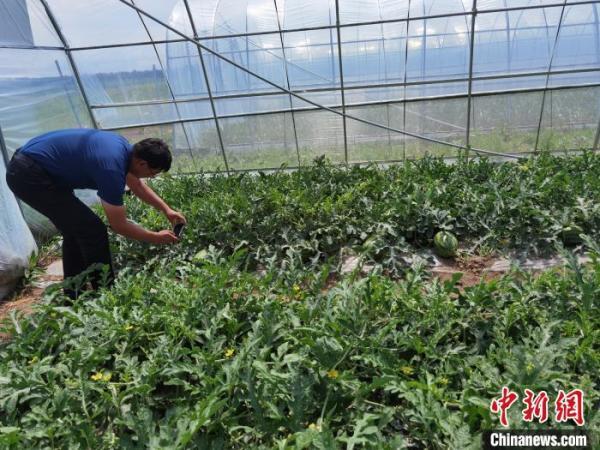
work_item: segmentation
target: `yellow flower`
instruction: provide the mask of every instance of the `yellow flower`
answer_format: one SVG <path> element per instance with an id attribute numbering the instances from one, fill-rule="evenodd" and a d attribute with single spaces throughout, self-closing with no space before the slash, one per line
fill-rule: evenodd
<path id="1" fill-rule="evenodd" d="M 303 293 L 301 288 L 299 285 L 295 284 L 294 284 L 292 288 L 293 294 L 293 298 L 297 300 L 299 300 L 303 297 Z"/>
<path id="2" fill-rule="evenodd" d="M 102 380 L 103 376 L 102 372 L 98 372 L 96 373 L 89 378 L 94 381 L 98 381 Z"/>
<path id="3" fill-rule="evenodd" d="M 225 357 L 230 358 L 235 354 L 235 350 L 231 348 L 230 348 L 225 351 Z"/>
<path id="4" fill-rule="evenodd" d="M 327 372 L 327 377 L 331 379 L 335 379 L 338 378 L 339 374 L 339 373 L 337 370 L 333 369 Z"/>
<path id="5" fill-rule="evenodd" d="M 310 423 L 312 424 L 309 424 L 308 429 L 312 430 L 313 431 L 321 431 L 321 426 L 314 423 Z"/>
<path id="6" fill-rule="evenodd" d="M 40 359 L 36 356 L 34 356 L 29 362 L 30 365 L 33 364 L 37 363 L 39 360 Z"/>
<path id="7" fill-rule="evenodd" d="M 401 369 L 402 373 L 403 373 L 408 376 L 413 374 L 414 373 L 414 369 L 410 366 L 402 366 Z"/>
<path id="8" fill-rule="evenodd" d="M 94 374 L 90 377 L 91 380 L 96 381 L 101 381 L 108 382 L 110 381 L 112 376 L 110 372 L 105 373 L 104 375 L 101 371 Z"/>
<path id="9" fill-rule="evenodd" d="M 65 384 L 68 388 L 72 388 L 72 389 L 77 387 L 78 385 L 78 383 L 76 379 L 67 379 L 66 381 L 65 379 Z"/>

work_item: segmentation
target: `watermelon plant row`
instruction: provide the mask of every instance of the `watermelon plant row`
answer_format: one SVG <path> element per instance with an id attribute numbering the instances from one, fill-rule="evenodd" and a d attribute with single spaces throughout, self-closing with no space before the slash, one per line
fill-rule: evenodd
<path id="1" fill-rule="evenodd" d="M 431 158 L 398 167 L 335 168 L 323 160 L 298 172 L 168 178 L 152 183 L 161 195 L 184 212 L 189 220 L 182 243 L 168 247 L 154 247 L 114 238 L 115 255 L 120 271 L 114 286 L 85 294 L 73 305 L 56 286 L 49 290 L 35 315 L 11 318 L 4 328 L 14 337 L 0 347 L 0 448 L 184 449 L 311 448 L 480 448 L 482 430 L 499 427 L 498 417 L 490 412 L 490 402 L 506 385 L 522 394 L 525 388 L 552 393 L 580 388 L 585 394 L 585 427 L 597 432 L 600 427 L 600 357 L 599 350 L 600 248 L 596 242 L 600 231 L 600 155 L 586 153 L 569 159 L 546 155 L 516 164 L 460 160 L 452 166 Z M 408 266 L 400 257 L 430 245 L 439 230 L 451 231 L 471 251 L 519 249 L 524 251 L 563 252 L 568 266 L 535 276 L 515 268 L 503 278 L 460 290 L 458 276 L 447 282 L 432 279 L 421 259 Z M 377 263 L 369 275 L 339 273 L 334 286 L 330 276 L 345 251 L 354 251 Z M 161 216 L 132 199 L 126 201 L 135 221 L 156 229 L 167 225 Z M 583 267 L 560 243 L 566 234 L 578 236 L 587 234 L 584 247 L 592 262 Z M 520 427 L 570 427 L 570 423 L 527 424 L 520 421 L 520 408 L 513 408 L 508 418 Z"/>
<path id="2" fill-rule="evenodd" d="M 489 404 L 505 385 L 522 394 L 525 388 L 550 394 L 577 388 L 584 390 L 586 429 L 600 431 L 599 346 L 600 248 L 589 239 L 591 264 L 583 266 L 569 253 L 567 267 L 534 276 L 516 269 L 504 278 L 459 290 L 457 277 L 447 283 L 429 279 L 422 266 L 409 269 L 403 280 L 394 280 L 375 272 L 362 279 L 353 273 L 328 290 L 326 283 L 327 267 L 320 272 L 293 270 L 284 281 L 273 271 L 261 278 L 239 269 L 243 252 L 226 257 L 209 250 L 202 261 L 179 263 L 163 260 L 158 270 L 124 270 L 115 285 L 71 304 L 56 290 L 50 293 L 37 313 L 10 326 L 15 338 L 0 348 L 0 447 L 10 449 L 32 448 L 157 449 L 209 448 L 214 449 L 393 448 L 479 448 L 481 430 L 499 427 L 498 416 L 490 413 Z M 573 425 L 550 422 L 543 425 L 523 423 L 519 407 L 509 410 L 509 420 L 520 428 L 567 428 Z"/>
<path id="3" fill-rule="evenodd" d="M 600 234 L 600 154 L 584 153 L 580 156 L 567 158 L 545 154 L 520 163 L 496 164 L 486 159 L 470 160 L 461 159 L 451 166 L 440 159 L 428 158 L 384 169 L 373 166 L 342 169 L 319 159 L 315 165 L 293 172 L 279 172 L 274 174 L 209 175 L 164 179 L 152 184 L 170 204 L 178 206 L 188 217 L 184 246 L 156 250 L 142 244 L 121 239 L 116 242 L 115 253 L 121 266 L 143 262 L 153 257 L 191 260 L 212 245 L 228 254 L 240 249 L 246 252 L 245 260 L 249 267 L 289 264 L 291 260 L 316 266 L 331 258 L 339 258 L 340 250 L 347 247 L 383 265 L 390 271 L 401 272 L 404 266 L 402 256 L 424 247 L 432 247 L 434 234 L 441 230 L 449 231 L 458 238 L 463 252 L 517 251 L 542 254 L 553 252 L 555 242 L 577 243 L 581 232 L 597 238 Z M 132 199 L 127 203 L 133 219 L 148 227 L 156 229 L 167 225 L 162 215 Z"/>

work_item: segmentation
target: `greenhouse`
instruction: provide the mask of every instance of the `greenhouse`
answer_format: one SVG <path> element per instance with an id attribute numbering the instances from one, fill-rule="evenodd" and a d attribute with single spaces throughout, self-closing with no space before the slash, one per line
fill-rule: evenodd
<path id="1" fill-rule="evenodd" d="M 32 0 L 0 0 L 0 439 L 0 448 L 304 449 L 472 449 L 489 446 L 492 432 L 522 431 L 570 438 L 572 449 L 600 446 L 600 75 L 600 0 Z"/>

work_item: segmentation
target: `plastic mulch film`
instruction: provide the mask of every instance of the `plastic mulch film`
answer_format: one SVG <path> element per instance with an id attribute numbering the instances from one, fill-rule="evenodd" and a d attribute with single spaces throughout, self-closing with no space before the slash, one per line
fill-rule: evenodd
<path id="1" fill-rule="evenodd" d="M 6 183 L 6 169 L 3 161 L 0 161 L 0 210 L 3 214 L 0 214 L 0 300 L 10 293 L 28 265 L 30 255 L 37 251 L 36 243 L 22 215 L 16 200 Z"/>

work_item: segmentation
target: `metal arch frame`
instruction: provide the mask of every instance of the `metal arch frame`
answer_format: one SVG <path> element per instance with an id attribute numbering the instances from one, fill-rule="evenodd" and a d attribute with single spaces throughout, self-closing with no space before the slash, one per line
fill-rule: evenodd
<path id="1" fill-rule="evenodd" d="M 243 71 L 249 73 L 260 80 L 284 92 L 287 92 L 305 102 L 315 106 L 320 109 L 326 110 L 338 115 L 344 115 L 333 108 L 328 107 L 317 103 L 296 93 L 282 87 L 258 74 L 249 71 L 249 70 L 233 61 L 221 55 L 210 48 L 206 47 L 183 33 L 177 30 L 146 12 L 124 0 L 118 0 L 122 3 L 132 9 L 135 9 L 164 27 L 170 30 L 209 53 Z M 436 140 L 399 130 L 356 117 L 345 115 L 348 117 L 359 122 L 390 130 L 402 134 L 448 146 L 461 148 L 461 146 L 454 144 Z M 476 151 L 487 154 L 493 154 L 518 158 L 517 156 L 508 155 L 501 153 L 488 151 L 483 149 L 476 149 Z"/>
<path id="2" fill-rule="evenodd" d="M 4 167 L 7 168 L 10 160 L 9 158 L 8 151 L 4 139 L 1 126 L 0 127 L 0 152 L 2 155 L 2 159 L 4 163 Z"/>
<path id="3" fill-rule="evenodd" d="M 468 150 L 470 146 L 471 117 L 472 105 L 472 92 L 473 72 L 474 56 L 475 34 L 475 25 L 477 13 L 477 0 L 473 0 L 472 8 L 471 25 L 470 47 L 469 68 L 468 90 L 467 99 L 467 112 L 466 135 L 467 158 L 468 156 Z"/>
<path id="4" fill-rule="evenodd" d="M 467 82 L 468 78 L 456 78 L 454 79 L 432 80 L 402 83 L 404 82 L 381 84 L 355 85 L 345 87 L 346 91 L 396 87 L 416 86 L 432 84 L 450 84 L 454 83 Z M 94 104 L 90 105 L 92 109 L 115 108 L 133 106 L 154 105 L 159 104 L 172 103 L 172 100 L 147 100 L 143 101 L 103 104 Z M 528 72 L 505 75 L 496 75 L 473 77 L 473 81 L 478 81 L 526 78 L 543 75 L 547 75 L 545 71 L 543 72 Z M 282 95 L 277 91 L 261 91 L 259 92 L 250 92 L 239 94 L 234 94 L 214 95 L 213 98 L 217 100 L 225 99 L 248 98 L 258 96 Z M 582 69 L 570 69 L 553 71 L 551 75 L 574 74 L 578 74 L 592 72 L 600 72 L 600 66 L 596 68 Z M 337 92 L 340 88 L 332 87 L 318 88 L 295 90 L 291 92 L 300 93 Z M 205 101 L 209 100 L 209 96 L 205 97 L 194 97 L 176 100 L 179 103 Z M 518 91 L 528 91 L 537 92 L 541 88 L 525 88 Z M 454 94 L 450 94 L 449 97 L 453 98 Z M 444 98 L 444 95 L 437 98 Z M 579 86 L 572 86 L 575 88 Z"/>
<path id="5" fill-rule="evenodd" d="M 246 60 L 248 68 L 250 69 L 250 59 L 249 54 L 250 56 L 249 49 L 249 38 L 246 36 L 245 40 Z M 245 28 L 246 34 L 248 31 L 248 16 L 246 13 L 245 20 Z M 247 86 L 250 87 L 250 75 L 246 73 L 246 78 Z"/>
<path id="6" fill-rule="evenodd" d="M 426 7 L 426 3 L 424 0 L 421 4 L 423 9 L 423 17 L 426 18 L 421 20 L 423 24 L 422 29 L 423 29 L 421 39 L 422 39 L 421 52 L 422 57 L 421 64 L 421 72 L 420 70 L 421 79 L 425 79 L 426 68 L 427 58 L 427 23 L 428 19 L 433 20 L 429 17 L 427 17 Z M 423 122 L 419 120 L 419 128 L 418 126 L 419 133 L 422 133 L 423 127 Z M 434 4 L 432 0 L 431 6 Z M 421 107 L 421 112 L 423 110 Z"/>
<path id="7" fill-rule="evenodd" d="M 319 104 L 294 92 L 292 92 L 255 73 L 251 72 L 246 68 L 223 56 L 186 35 L 147 13 L 134 5 L 129 4 L 124 0 L 118 0 L 122 3 L 131 8 L 139 11 L 159 24 L 198 46 L 207 52 L 212 54 L 218 58 L 225 61 L 243 71 L 250 73 L 255 77 L 281 91 L 290 93 L 294 96 L 321 109 L 335 113 L 369 125 L 390 130 L 398 133 L 407 135 L 427 141 L 433 142 L 451 147 L 465 149 L 464 146 L 437 140 L 389 127 L 353 116 L 341 113 L 332 108 Z M 519 156 L 496 152 L 475 148 L 470 149 L 477 153 L 499 155 L 514 158 L 520 158 Z"/>
<path id="8" fill-rule="evenodd" d="M 141 42 L 122 43 L 99 45 L 77 46 L 69 47 L 72 52 L 115 48 L 124 47 L 132 47 L 149 45 L 151 42 L 145 41 Z M 264 32 L 234 33 L 228 36 L 223 35 L 211 37 L 198 38 L 198 41 L 207 41 L 219 39 L 250 37 L 264 35 L 277 34 L 277 31 L 266 31 Z M 27 49 L 50 50 L 65 50 L 64 46 L 37 46 L 17 44 L 0 44 L 0 49 Z M 356 28 L 364 26 L 393 24 L 406 22 L 408 19 L 397 19 L 383 20 L 366 23 L 341 24 L 339 28 Z M 319 27 L 310 27 L 298 29 L 281 30 L 286 33 L 326 30 L 333 30 L 336 26 L 334 25 Z M 163 40 L 152 40 L 156 44 L 164 44 L 188 42 L 184 39 L 167 39 Z M 444 16 L 433 15 L 426 18 L 438 18 L 467 16 L 472 13 L 451 14 Z M 522 30 L 527 30 L 547 27 L 535 26 L 519 28 Z M 600 4 L 600 0 L 595 0 L 591 3 L 583 3 L 583 5 L 590 4 L 596 5 Z M 515 11 L 515 9 L 508 8 L 498 12 L 507 12 Z M 569 6 L 576 6 L 581 5 L 580 3 L 569 3 Z M 478 11 L 482 14 L 488 14 L 493 11 Z M 493 29 L 486 32 L 500 31 L 505 29 Z M 419 19 L 414 17 L 410 20 L 424 20 L 423 16 Z M 436 33 L 428 34 L 429 37 L 438 36 Z M 549 6 L 544 6 L 537 9 L 547 8 Z M 363 42 L 369 42 L 369 40 L 364 40 Z M 577 25 L 566 25 L 569 26 L 579 26 Z M 220 52 L 225 54 L 228 52 Z"/>
<path id="9" fill-rule="evenodd" d="M 598 8 L 598 4 L 593 4 L 592 7 L 594 16 L 594 20 L 595 28 L 594 27 L 596 38 L 595 44 L 596 48 L 596 52 L 598 63 L 600 63 L 600 32 L 599 27 L 600 29 L 599 17 Z"/>
<path id="10" fill-rule="evenodd" d="M 508 12 L 503 13 L 505 17 L 506 37 L 507 65 L 507 72 L 511 74 L 512 58 L 511 33 L 511 26 L 509 14 Z M 504 119 L 506 123 L 509 123 L 511 116 L 512 105 L 512 101 L 505 103 L 509 103 L 508 107 L 505 106 L 505 117 Z M 507 7 L 507 0 L 503 0 L 504 7 Z"/>
<path id="11" fill-rule="evenodd" d="M 157 45 L 153 40 L 150 32 L 143 18 L 139 12 L 136 12 L 141 22 L 143 27 L 151 41 L 151 44 L 153 48 L 158 62 L 164 75 L 168 90 L 170 95 L 173 100 L 173 104 L 175 108 L 177 115 L 178 119 L 182 120 L 182 118 L 179 107 L 174 92 L 162 61 L 158 52 Z M 191 159 L 194 166 L 196 165 L 195 159 L 192 153 L 191 149 L 191 145 L 186 128 L 183 124 L 182 126 L 184 134 L 188 147 L 189 152 Z M 135 0 L 130 0 L 133 5 Z"/>
<path id="12" fill-rule="evenodd" d="M 599 118 L 598 125 L 594 141 L 593 147 L 592 147 L 594 151 L 598 151 L 599 150 L 600 134 L 600 116 Z M 600 111 L 600 106 L 599 109 Z"/>
<path id="13" fill-rule="evenodd" d="M 534 9 L 540 9 L 540 6 L 536 6 L 534 7 L 524 7 L 506 8 L 495 10 L 487 10 L 482 12 L 507 11 L 515 10 Z M 588 4 L 594 4 L 595 7 L 599 2 L 597 1 L 590 1 L 586 2 L 580 2 L 569 4 L 569 6 L 573 5 Z M 407 21 L 410 19 L 405 19 L 385 21 L 378 21 L 373 23 L 382 24 L 388 22 L 396 22 Z M 339 30 L 340 27 L 349 26 L 355 26 L 360 25 L 355 23 L 353 24 L 342 24 L 337 23 L 335 27 Z M 93 121 L 94 119 L 90 106 L 88 102 L 86 102 L 86 106 L 88 107 L 88 111 Z M 464 15 L 464 13 L 457 14 L 449 14 L 439 15 L 439 17 L 446 17 L 454 15 Z M 86 94 L 81 84 L 79 84 L 79 88 L 85 98 Z M 332 28 L 330 27 L 312 27 L 312 29 L 327 28 Z M 217 116 L 214 110 L 213 111 L 214 119 L 217 120 Z M 73 68 L 76 69 L 75 65 L 71 58 L 70 58 Z M 562 6 L 557 4 L 558 5 L 546 5 L 543 7 L 558 6 Z M 70 55 L 70 48 L 68 51 L 65 46 L 65 51 Z M 181 40 L 183 42 L 190 40 L 186 38 Z M 408 24 L 407 26 L 407 41 L 408 39 Z M 547 76 L 552 68 L 550 67 Z M 564 10 L 565 3 L 562 4 Z M 265 34 L 263 33 L 253 33 L 256 34 Z M 194 37 L 199 40 L 201 40 L 196 36 Z M 340 45 L 339 39 L 337 44 Z M 197 47 L 199 51 L 200 51 L 200 47 Z M 294 31 L 292 30 L 285 30 L 288 31 Z M 193 25 L 193 19 L 192 22 Z M 406 71 L 406 65 L 405 68 Z M 599 129 L 600 132 L 600 126 Z"/>
<path id="14" fill-rule="evenodd" d="M 542 96 L 541 109 L 538 123 L 538 127 L 534 149 L 534 152 L 537 152 L 544 113 L 546 96 L 548 90 L 548 86 L 551 73 L 552 66 L 556 51 L 557 46 L 559 39 L 561 28 L 563 21 L 566 7 L 568 3 L 568 0 L 564 0 L 564 1 L 559 20 L 553 46 L 551 55 L 546 76 L 545 87 Z"/>
<path id="15" fill-rule="evenodd" d="M 281 172 L 288 172 L 300 169 L 303 167 L 291 166 L 281 166 L 279 167 L 259 167 L 243 169 L 232 169 L 232 173 L 236 173 Z M 382 164 L 384 165 L 400 163 L 405 163 L 405 160 L 397 159 L 391 159 L 389 160 L 368 160 L 352 161 L 349 165 L 357 167 L 366 166 L 374 164 Z M 202 174 L 217 174 L 222 173 L 217 170 L 205 170 L 203 171 L 182 173 L 177 175 L 186 176 L 192 176 Z M 589 150 L 589 148 L 580 149 L 576 148 L 563 150 L 553 151 L 549 153 L 556 154 L 561 154 L 565 151 L 570 152 L 579 152 Z M 348 167 L 345 163 L 332 162 L 331 164 L 336 167 Z M 456 157 L 450 156 L 442 156 L 442 159 L 448 161 L 452 161 L 456 160 Z M 532 151 L 519 153 L 524 157 L 534 154 Z M 409 160 L 415 160 L 415 158 L 409 158 Z M 499 162 L 503 160 L 495 160 Z"/>
<path id="16" fill-rule="evenodd" d="M 520 27 L 520 23 L 523 18 L 525 11 L 520 11 L 514 25 L 512 36 L 509 40 L 511 44 L 510 43 L 510 47 L 511 51 L 514 46 L 516 49 L 517 40 L 516 36 L 519 31 L 528 30 L 530 29 L 527 27 Z M 542 12 L 544 19 L 545 26 L 544 28 L 546 35 L 546 41 L 549 46 L 550 38 L 548 28 L 548 22 L 545 9 L 545 5 L 539 8 Z M 507 55 L 509 66 L 512 61 L 512 55 Z M 509 11 L 505 12 L 507 22 L 509 20 Z M 547 75 L 547 71 L 545 71 L 540 74 L 543 75 Z M 504 0 L 505 6 L 506 4 L 506 0 Z"/>
<path id="17" fill-rule="evenodd" d="M 557 7 L 564 5 L 560 2 L 541 6 L 539 5 L 487 9 L 479 11 L 482 13 L 489 13 L 515 11 Z M 407 18 L 400 18 L 398 19 L 391 19 L 372 21 L 343 23 L 339 25 L 340 28 L 361 26 L 370 25 L 377 25 L 381 23 L 391 23 L 407 21 Z M 276 33 L 278 31 L 275 30 L 271 31 L 260 31 L 248 33 L 244 33 L 225 35 L 218 35 L 204 36 L 197 38 L 201 40 L 220 39 L 224 38 L 239 37 Z M 441 18 L 469 15 L 472 13 L 464 11 L 461 12 L 412 17 L 410 20 L 419 20 Z M 336 27 L 335 25 L 325 26 L 303 27 L 286 30 L 284 32 L 292 32 L 311 31 L 329 29 Z M 597 4 L 600 0 L 585 0 L 581 1 L 569 3 L 570 6 L 589 4 Z"/>
<path id="18" fill-rule="evenodd" d="M 329 40 L 329 50 L 331 53 L 332 57 L 330 58 L 331 78 L 332 83 L 334 83 L 335 77 L 335 59 L 333 58 L 334 52 L 335 54 L 333 43 L 333 30 L 331 13 L 331 2 L 329 2 L 328 12 L 328 16 L 330 27 L 328 30 Z"/>
<path id="19" fill-rule="evenodd" d="M 478 11 L 481 13 L 490 13 L 520 11 L 557 7 L 562 7 L 564 3 L 553 3 L 546 5 L 528 5 L 522 6 L 487 9 Z M 246 33 L 241 33 L 225 35 L 214 35 L 197 37 L 198 41 L 250 36 L 277 33 L 277 29 L 272 31 L 262 31 Z M 374 21 L 358 22 L 352 22 L 340 24 L 340 28 L 401 22 L 407 21 L 407 18 L 399 18 Z M 131 43 L 90 46 L 74 47 L 69 48 L 73 51 L 98 49 L 125 46 L 147 45 L 149 42 L 133 42 Z M 409 20 L 422 20 L 428 18 L 441 18 L 470 15 L 471 12 L 464 11 L 461 12 L 431 15 L 426 17 L 422 16 L 413 17 Z M 284 30 L 284 32 L 292 32 L 311 31 L 331 29 L 335 28 L 335 25 L 323 25 L 325 26 L 302 27 Z M 64 49 L 63 47 L 41 46 L 3 45 L 0 48 L 24 48 L 47 49 Z M 584 5 L 589 4 L 596 5 L 600 4 L 600 0 L 581 0 L 583 1 L 572 2 L 567 5 L 571 6 Z M 167 40 L 155 41 L 157 44 L 183 42 L 187 39 L 171 39 Z"/>
<path id="20" fill-rule="evenodd" d="M 404 85 L 403 90 L 403 100 L 406 101 L 407 79 L 408 52 L 409 32 L 411 20 L 410 17 L 411 4 L 411 0 L 408 0 L 408 4 L 406 25 L 404 57 L 404 74 L 403 81 Z M 406 102 L 403 102 L 403 129 L 406 130 Z M 406 160 L 406 135 L 403 135 L 403 160 Z"/>
<path id="21" fill-rule="evenodd" d="M 291 91 L 291 86 L 290 82 L 288 69 L 287 58 L 285 52 L 284 42 L 282 29 L 279 16 L 279 12 L 277 4 L 277 0 L 273 0 L 279 33 L 280 40 L 281 44 L 281 48 L 287 86 Z M 293 96 L 289 95 L 289 100 L 293 131 L 297 157 L 299 167 L 301 164 L 297 132 L 297 131 L 292 97 Z M 284 131 L 285 129 L 285 117 L 284 119 Z"/>
<path id="22" fill-rule="evenodd" d="M 48 50 L 61 51 L 65 51 L 65 46 L 37 46 L 33 45 L 11 44 L 0 44 L 0 49 L 33 50 Z"/>
<path id="23" fill-rule="evenodd" d="M 472 15 L 471 20 L 471 33 L 473 34 L 473 38 L 470 43 L 469 70 L 467 92 L 468 97 L 467 100 L 467 106 L 468 110 L 466 120 L 467 118 L 467 127 L 465 127 L 466 135 L 465 144 L 468 149 L 470 142 L 470 138 L 471 110 L 472 106 L 471 104 L 472 82 L 472 77 L 474 38 L 474 25 L 475 19 Z M 465 24 L 468 32 L 469 26 L 468 17 L 469 16 L 465 15 Z M 471 14 L 473 14 L 473 10 L 476 9 L 476 0 L 471 0 L 475 3 L 472 3 Z M 461 2 L 464 11 L 466 12 L 464 5 L 465 4 Z M 468 151 L 467 153 L 467 159 L 468 157 Z M 504 2 L 504 3 L 506 7 L 506 3 Z"/>
<path id="24" fill-rule="evenodd" d="M 55 60 L 55 65 L 59 74 L 63 87 L 66 97 L 67 95 L 68 102 L 74 115 L 78 125 L 81 129 L 82 125 L 80 119 L 76 112 L 75 106 L 69 92 L 67 84 L 59 63 L 58 60 Z"/>
<path id="25" fill-rule="evenodd" d="M 506 34 L 507 56 L 507 70 L 510 74 L 511 68 L 511 61 L 512 63 L 511 57 L 512 53 L 511 40 L 511 27 L 509 13 L 505 12 L 504 14 L 505 18 Z M 503 0 L 504 6 L 507 7 L 507 0 Z"/>
<path id="26" fill-rule="evenodd" d="M 347 118 L 345 102 L 345 95 L 344 82 L 342 58 L 341 35 L 340 23 L 339 6 L 339 0 L 335 0 L 336 20 L 337 45 L 338 51 L 338 60 L 340 79 L 340 85 L 342 105 L 342 109 L 344 148 L 344 158 L 345 164 L 348 164 L 348 144 L 347 127 L 346 118 Z"/>
<path id="27" fill-rule="evenodd" d="M 212 94 L 210 83 L 208 77 L 202 52 L 202 46 L 196 45 L 197 50 L 200 60 L 209 98 L 214 121 L 222 154 L 227 174 L 231 173 L 230 172 L 229 166 L 226 154 L 222 137 L 221 129 Z M 189 5 L 188 0 L 183 0 L 194 35 L 194 39 L 190 42 L 195 42 L 197 39 L 197 33 L 195 23 L 193 19 Z M 150 16 L 149 16 L 153 20 L 157 20 Z M 127 5 L 124 1 L 123 3 Z"/>
<path id="28" fill-rule="evenodd" d="M 549 36 L 548 17 L 547 19 L 546 9 L 542 7 L 542 12 L 546 26 L 546 31 L 547 41 L 550 42 Z M 550 91 L 550 127 L 552 127 L 552 91 Z M 549 66 L 549 74 L 551 70 L 551 63 Z M 537 152 L 537 148 L 538 147 L 534 148 L 534 153 Z M 540 131 L 541 128 L 542 127 L 538 128 L 538 136 Z M 560 20 L 559 22 L 559 27 L 560 25 Z M 557 38 L 558 40 L 558 36 L 557 34 Z M 542 95 L 545 95 L 545 91 L 544 94 Z M 536 138 L 537 140 L 537 135 Z"/>
<path id="29" fill-rule="evenodd" d="M 596 42 L 596 51 L 597 57 L 600 62 L 600 38 L 599 23 L 598 4 L 592 5 L 593 9 L 596 27 L 595 26 Z M 598 112 L 599 116 L 598 125 L 594 141 L 593 147 L 593 151 L 598 151 L 598 149 L 600 138 L 600 106 L 599 104 Z"/>
<path id="30" fill-rule="evenodd" d="M 464 94 L 455 94 L 438 97 L 434 96 L 421 98 L 401 99 L 394 99 L 382 101 L 366 102 L 351 104 L 350 107 L 359 108 L 369 106 L 386 104 L 393 105 L 401 103 L 417 103 L 425 101 L 452 99 L 465 99 Z M 105 127 L 106 130 L 117 130 L 133 128 L 137 128 L 145 126 L 155 126 L 174 123 L 185 122 L 199 122 L 213 120 L 212 116 L 186 119 L 181 121 L 175 120 L 135 124 L 124 126 Z M 381 128 L 407 135 L 413 137 L 456 148 L 467 149 L 465 147 L 416 135 L 379 124 L 357 118 L 354 120 Z M 487 97 L 501 95 L 521 94 L 535 92 L 542 92 L 544 88 L 538 88 L 536 89 L 520 89 L 497 91 L 493 91 L 482 93 L 473 93 L 472 97 Z M 287 113 L 290 110 L 284 109 L 279 110 L 270 110 L 251 113 L 238 113 L 219 116 L 224 119 L 249 117 L 256 116 Z M 313 103 L 311 107 L 296 108 L 296 112 L 303 112 L 316 111 L 324 109 L 329 111 L 341 109 L 341 105 L 336 105 L 332 107 L 317 106 Z M 567 85 L 554 87 L 553 90 L 557 91 L 562 90 L 575 90 L 590 87 L 600 87 L 600 83 L 596 83 L 577 86 L 575 87 Z M 341 115 L 338 111 L 334 111 L 336 114 Z M 487 152 L 482 150 L 483 153 Z"/>
<path id="31" fill-rule="evenodd" d="M 260 47 L 260 45 L 250 39 L 246 38 L 245 40 L 246 44 L 246 60 L 248 64 L 247 69 L 251 71 L 251 69 L 249 66 L 249 59 L 248 55 L 255 52 L 266 53 L 272 56 L 277 59 L 284 60 L 278 54 L 267 49 Z M 290 61 L 286 61 L 287 67 L 292 66 L 296 68 L 305 72 L 309 72 L 310 74 L 321 78 L 326 80 L 326 78 L 307 70 L 296 64 Z M 215 49 L 219 54 L 224 55 L 232 54 L 234 55 L 238 52 L 232 51 L 219 51 Z M 249 50 L 248 43 L 251 43 L 255 48 Z M 324 46 L 328 45 L 327 43 L 314 45 L 314 47 L 319 46 Z M 250 74 L 246 73 L 247 80 L 249 80 Z M 280 33 L 270 33 L 272 35 Z M 281 34 L 285 33 L 283 30 Z M 283 47 L 285 52 L 285 45 L 284 47 Z"/>
<path id="32" fill-rule="evenodd" d="M 41 3 L 55 31 L 64 47 L 65 52 L 76 80 L 77 86 L 79 88 L 87 110 L 94 128 L 99 129 L 98 124 L 91 109 L 88 97 L 81 80 L 80 75 L 72 55 L 68 44 L 56 19 L 46 0 L 40 0 Z"/>
<path id="33" fill-rule="evenodd" d="M 387 84 L 388 78 L 388 62 L 386 54 L 385 37 L 385 31 L 383 22 L 380 25 L 381 38 L 381 42 L 383 53 L 383 61 L 384 79 Z M 386 119 L 387 125 L 389 128 L 390 124 L 389 105 L 386 105 Z M 381 5 L 381 0 L 377 0 L 379 12 L 379 16 L 380 20 L 383 20 L 382 16 Z M 387 129 L 388 145 L 391 151 L 391 133 Z"/>

